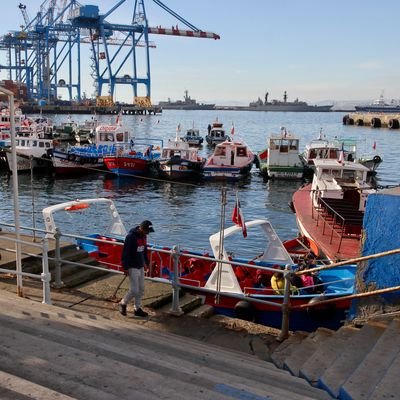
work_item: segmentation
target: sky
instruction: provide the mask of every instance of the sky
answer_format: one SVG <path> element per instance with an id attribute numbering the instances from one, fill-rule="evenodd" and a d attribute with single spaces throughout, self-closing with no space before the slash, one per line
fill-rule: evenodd
<path id="1" fill-rule="evenodd" d="M 153 35 L 149 38 L 157 47 L 150 49 L 151 79 L 151 98 L 154 105 L 159 101 L 183 99 L 184 91 L 188 90 L 190 96 L 200 102 L 215 103 L 219 105 L 246 105 L 269 92 L 269 98 L 282 100 L 283 92 L 287 91 L 289 101 L 299 98 L 312 104 L 352 101 L 374 101 L 382 92 L 387 100 L 400 99 L 400 53 L 398 49 L 400 4 L 399 0 L 202 0 L 163 0 L 164 4 L 199 29 L 220 34 L 220 40 Z M 187 28 L 151 0 L 144 0 L 149 26 L 155 26 Z M 3 7 L 0 35 L 17 30 L 23 23 L 22 15 L 18 7 L 20 0 L 7 0 L 8 7 Z M 127 0 L 106 19 L 110 22 L 127 24 L 131 21 L 134 0 Z M 88 96 L 92 96 L 93 90 L 89 64 L 89 49 L 82 50 L 86 56 L 82 57 L 82 86 Z M 115 0 L 87 1 L 80 0 L 81 4 L 99 5 L 101 15 L 107 12 L 119 1 Z M 33 18 L 44 1 L 32 0 L 22 0 L 27 6 L 28 15 Z M 129 101 L 133 95 L 128 87 L 119 85 L 116 92 L 116 100 Z M 3 50 L 0 54 L 0 64 L 6 63 L 6 55 Z M 8 78 L 4 69 L 0 74 L 1 79 Z M 144 64 L 145 57 L 138 51 L 138 56 Z"/>

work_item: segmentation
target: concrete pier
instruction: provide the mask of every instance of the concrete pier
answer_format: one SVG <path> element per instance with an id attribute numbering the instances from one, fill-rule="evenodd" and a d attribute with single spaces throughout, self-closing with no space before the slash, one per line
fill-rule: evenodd
<path id="1" fill-rule="evenodd" d="M 385 113 L 357 112 L 347 114 L 343 118 L 343 125 L 369 126 L 373 128 L 379 128 L 400 129 L 400 113 Z"/>

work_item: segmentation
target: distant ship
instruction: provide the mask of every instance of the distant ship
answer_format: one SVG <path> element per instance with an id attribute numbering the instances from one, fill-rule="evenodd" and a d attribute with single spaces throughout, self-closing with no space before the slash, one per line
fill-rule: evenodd
<path id="1" fill-rule="evenodd" d="M 268 101 L 269 92 L 267 92 L 265 96 L 265 101 L 259 98 L 258 100 L 249 104 L 248 110 L 253 111 L 270 111 L 293 112 L 326 112 L 331 111 L 332 105 L 316 106 L 318 105 L 309 105 L 305 102 L 297 99 L 292 102 L 287 101 L 287 93 L 285 90 L 283 98 L 283 101 L 276 100 Z"/>
<path id="2" fill-rule="evenodd" d="M 366 105 L 357 105 L 355 106 L 355 110 L 361 112 L 385 112 L 389 113 L 391 112 L 395 112 L 399 113 L 400 111 L 400 104 L 396 104 L 393 99 L 390 104 L 385 102 L 384 98 L 383 93 L 382 93 L 379 98 L 375 100 L 372 104 Z"/>
<path id="3" fill-rule="evenodd" d="M 215 104 L 211 104 L 197 103 L 197 101 L 189 96 L 187 90 L 185 90 L 184 100 L 171 101 L 169 98 L 168 101 L 163 101 L 159 102 L 159 106 L 163 109 L 188 110 L 215 110 Z"/>

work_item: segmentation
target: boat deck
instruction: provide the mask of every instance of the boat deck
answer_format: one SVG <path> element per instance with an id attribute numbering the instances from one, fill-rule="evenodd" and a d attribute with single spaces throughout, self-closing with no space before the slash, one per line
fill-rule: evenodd
<path id="1" fill-rule="evenodd" d="M 310 194 L 311 189 L 311 185 L 307 185 L 296 192 L 293 196 L 293 206 L 295 211 L 298 224 L 302 234 L 316 242 L 321 253 L 320 255 L 332 260 L 346 259 L 358 257 L 360 254 L 360 240 L 362 229 L 363 217 L 363 213 L 355 209 L 353 205 L 346 200 L 336 199 L 325 199 L 321 201 L 318 208 L 313 207 Z"/>

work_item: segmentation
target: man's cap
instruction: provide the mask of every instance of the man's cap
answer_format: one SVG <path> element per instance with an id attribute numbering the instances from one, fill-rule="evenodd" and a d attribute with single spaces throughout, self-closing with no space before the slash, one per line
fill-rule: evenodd
<path id="1" fill-rule="evenodd" d="M 140 225 L 140 226 L 144 231 L 149 232 L 154 232 L 154 230 L 152 222 L 148 220 L 144 220 Z"/>

